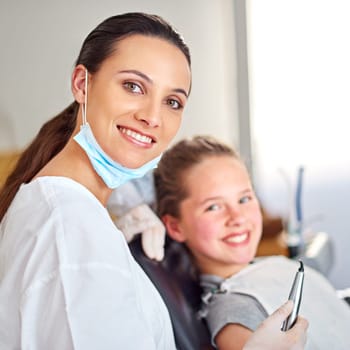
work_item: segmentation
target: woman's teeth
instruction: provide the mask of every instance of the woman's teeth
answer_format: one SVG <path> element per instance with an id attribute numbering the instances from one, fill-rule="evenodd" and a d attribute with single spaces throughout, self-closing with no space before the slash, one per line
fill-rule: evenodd
<path id="1" fill-rule="evenodd" d="M 120 131 L 125 134 L 137 140 L 138 141 L 145 143 L 152 143 L 152 139 L 150 137 L 143 135 L 140 134 L 136 132 L 129 129 L 124 128 L 120 128 Z"/>
<path id="2" fill-rule="evenodd" d="M 230 237 L 224 240 L 228 241 L 226 242 L 236 243 L 240 243 L 247 239 L 248 235 L 247 233 L 243 233 L 245 234 L 235 235 Z"/>

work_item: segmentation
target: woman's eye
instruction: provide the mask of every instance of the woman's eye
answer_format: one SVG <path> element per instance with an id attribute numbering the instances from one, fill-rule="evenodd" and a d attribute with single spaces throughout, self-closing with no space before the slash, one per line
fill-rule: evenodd
<path id="1" fill-rule="evenodd" d="M 126 89 L 134 93 L 141 93 L 143 92 L 141 87 L 137 84 L 132 82 L 126 82 L 123 84 Z"/>
<path id="2" fill-rule="evenodd" d="M 183 108 L 182 104 L 178 101 L 174 99 L 169 99 L 168 98 L 167 103 L 171 108 L 176 109 L 176 110 L 181 109 Z"/>

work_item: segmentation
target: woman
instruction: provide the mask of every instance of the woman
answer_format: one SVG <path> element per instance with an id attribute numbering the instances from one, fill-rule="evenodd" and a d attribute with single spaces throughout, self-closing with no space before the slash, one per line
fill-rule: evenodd
<path id="1" fill-rule="evenodd" d="M 112 190 L 130 179 L 142 176 L 156 165 L 161 154 L 176 134 L 191 87 L 190 57 L 188 49 L 179 35 L 160 17 L 139 13 L 128 13 L 106 19 L 91 32 L 84 41 L 72 75 L 71 84 L 75 101 L 59 115 L 44 125 L 37 136 L 21 157 L 16 168 L 5 184 L 0 196 L 0 237 L 0 349 L 176 349 L 168 313 L 157 291 L 131 256 L 123 235 L 116 229 L 105 207 Z M 252 342 L 265 339 L 268 333 L 264 329 Z M 301 327 L 298 337 L 304 335 L 305 327 Z M 275 325 L 274 319 L 268 326 Z"/>

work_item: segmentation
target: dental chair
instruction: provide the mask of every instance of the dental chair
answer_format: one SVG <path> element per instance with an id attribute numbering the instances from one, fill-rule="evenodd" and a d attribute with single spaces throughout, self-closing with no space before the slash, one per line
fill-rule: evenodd
<path id="1" fill-rule="evenodd" d="M 144 270 L 156 287 L 161 295 L 168 309 L 172 323 L 174 332 L 176 345 L 178 350 L 212 350 L 215 348 L 211 345 L 209 332 L 204 321 L 198 318 L 197 314 L 201 301 L 201 292 L 200 287 L 193 276 L 193 265 L 185 246 L 174 241 L 168 236 L 166 237 L 165 253 L 165 257 L 163 261 L 157 262 L 146 257 L 142 249 L 140 235 L 129 244 L 131 252 L 136 260 Z M 338 297 L 342 299 L 350 305 L 350 288 L 338 291 Z M 314 266 L 314 260 L 309 257 L 312 263 L 311 266 L 315 268 L 320 266 Z"/>
<path id="2" fill-rule="evenodd" d="M 192 276 L 191 270 L 192 266 L 189 255 L 183 245 L 176 242 L 167 237 L 165 248 L 165 259 L 161 262 L 156 262 L 146 257 L 142 250 L 140 237 L 138 237 L 128 244 L 135 259 L 143 269 L 157 288 L 168 308 L 174 331 L 176 345 L 178 350 L 210 350 L 215 348 L 211 345 L 209 332 L 203 320 L 197 318 L 196 311 L 199 308 L 201 291 L 199 286 Z"/>

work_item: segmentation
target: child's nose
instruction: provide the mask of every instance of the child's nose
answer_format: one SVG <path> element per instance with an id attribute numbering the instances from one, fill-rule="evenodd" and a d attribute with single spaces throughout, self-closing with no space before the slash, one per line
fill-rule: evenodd
<path id="1" fill-rule="evenodd" d="M 245 219 L 244 213 L 242 209 L 238 207 L 231 207 L 229 208 L 228 219 L 228 225 L 240 225 L 244 223 Z"/>

